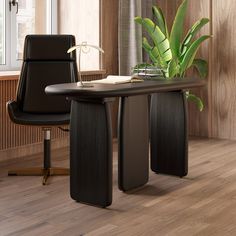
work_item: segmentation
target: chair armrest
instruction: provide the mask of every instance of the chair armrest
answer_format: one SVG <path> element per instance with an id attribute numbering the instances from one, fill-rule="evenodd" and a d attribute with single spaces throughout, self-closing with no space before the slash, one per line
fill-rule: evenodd
<path id="1" fill-rule="evenodd" d="M 17 114 L 19 110 L 19 106 L 17 102 L 12 100 L 11 100 L 7 102 L 6 105 L 9 116 L 12 122 L 13 121 L 15 123 L 20 124 L 16 118 L 16 114 Z"/>

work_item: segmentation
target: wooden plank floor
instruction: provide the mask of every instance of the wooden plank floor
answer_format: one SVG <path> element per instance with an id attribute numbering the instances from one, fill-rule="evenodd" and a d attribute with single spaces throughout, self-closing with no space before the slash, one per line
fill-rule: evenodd
<path id="1" fill-rule="evenodd" d="M 69 177 L 53 177 L 49 186 L 41 186 L 41 177 L 10 177 L 6 176 L 6 170 L 15 167 L 30 166 L 40 164 L 40 155 L 30 157 L 20 162 L 0 163 L 0 236 L 13 235 L 33 235 L 57 235 L 66 236 L 93 235 L 97 236 L 128 235 L 166 235 L 171 236 L 212 235 L 217 236 L 236 235 L 236 142 L 221 140 L 206 140 L 198 139 L 190 141 L 189 154 L 189 176 L 181 178 L 153 174 L 150 170 L 150 180 L 146 186 L 126 194 L 117 189 L 117 151 L 114 152 L 113 204 L 106 209 L 102 209 L 77 203 L 69 197 Z M 53 159 L 56 166 L 68 166 L 68 149 L 62 149 L 53 152 Z"/>

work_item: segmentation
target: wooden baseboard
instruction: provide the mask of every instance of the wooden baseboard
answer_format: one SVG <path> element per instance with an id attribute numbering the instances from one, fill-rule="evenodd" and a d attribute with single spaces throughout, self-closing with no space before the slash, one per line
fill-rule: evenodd
<path id="1" fill-rule="evenodd" d="M 27 156 L 36 154 L 44 152 L 43 151 L 43 144 L 41 141 L 40 143 L 36 143 L 28 145 L 22 146 L 15 148 L 4 150 L 0 150 L 0 162 L 7 161 L 20 158 Z M 51 144 L 52 150 L 69 146 L 69 138 L 67 137 L 65 138 L 56 139 L 52 140 L 52 146 Z"/>

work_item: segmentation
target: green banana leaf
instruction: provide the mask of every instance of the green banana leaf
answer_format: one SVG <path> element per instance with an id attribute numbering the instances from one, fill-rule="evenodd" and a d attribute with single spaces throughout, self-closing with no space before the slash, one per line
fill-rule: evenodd
<path id="1" fill-rule="evenodd" d="M 169 39 L 169 34 L 167 26 L 166 20 L 162 11 L 161 8 L 157 7 L 158 6 L 153 6 L 152 9 L 153 14 L 156 18 L 157 20 L 157 24 L 164 35 Z"/>
<path id="2" fill-rule="evenodd" d="M 207 39 L 211 37 L 212 36 L 207 35 L 203 35 L 205 36 L 202 36 L 193 42 L 185 54 L 183 59 L 180 63 L 180 70 L 181 74 L 185 72 L 192 64 L 196 55 L 198 49 L 201 43 Z"/>
<path id="3" fill-rule="evenodd" d="M 142 17 L 137 16 L 137 17 L 134 18 L 135 22 L 141 25 L 142 25 L 142 21 L 143 21 Z"/>
<path id="4" fill-rule="evenodd" d="M 203 78 L 207 77 L 208 73 L 208 65 L 207 61 L 206 61 L 202 59 L 194 59 L 193 64 L 192 62 L 192 66 L 194 66 L 197 70 L 198 71 L 201 78 Z"/>
<path id="5" fill-rule="evenodd" d="M 174 57 L 177 58 L 180 56 L 181 43 L 182 33 L 183 35 L 184 19 L 185 17 L 188 4 L 188 0 L 184 0 L 178 9 L 175 17 L 171 31 L 170 38 L 170 46 Z"/>
<path id="6" fill-rule="evenodd" d="M 195 103 L 200 111 L 203 111 L 204 107 L 204 105 L 201 99 L 202 98 L 200 98 L 197 96 L 193 94 L 191 94 L 188 92 L 187 91 L 186 96 L 187 100 Z"/>
<path id="7" fill-rule="evenodd" d="M 179 74 L 179 66 L 176 60 L 174 59 L 172 59 L 168 64 L 168 66 L 165 74 L 166 78 L 170 79 L 174 77 L 178 74 Z"/>
<path id="8" fill-rule="evenodd" d="M 191 42 L 194 37 L 198 32 L 201 28 L 209 22 L 209 19 L 207 18 L 202 18 L 202 19 L 196 22 L 191 28 L 188 32 L 184 40 L 183 41 L 181 49 L 181 56 L 183 56 L 184 55 L 191 44 Z"/>
<path id="9" fill-rule="evenodd" d="M 143 26 L 146 30 L 150 36 L 154 43 L 158 51 L 159 59 L 160 57 L 161 66 L 166 68 L 167 66 L 168 60 L 169 62 L 172 58 L 172 53 L 171 53 L 169 41 L 164 34 L 163 34 L 158 26 L 154 24 L 154 22 L 148 18 L 146 18 L 142 19 L 141 17 L 137 17 L 136 16 L 135 21 Z"/>
<path id="10" fill-rule="evenodd" d="M 150 45 L 147 39 L 148 38 L 143 37 L 142 45 L 144 49 L 148 54 L 151 60 L 154 64 L 161 64 L 158 52 L 158 50 L 155 46 L 153 47 Z"/>

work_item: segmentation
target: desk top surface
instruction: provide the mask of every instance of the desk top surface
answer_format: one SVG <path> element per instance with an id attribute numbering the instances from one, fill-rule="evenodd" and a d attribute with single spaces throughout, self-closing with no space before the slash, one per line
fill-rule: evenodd
<path id="1" fill-rule="evenodd" d="M 61 95 L 69 97 L 95 98 L 118 97 L 131 96 L 161 92 L 173 91 L 198 87 L 201 87 L 205 85 L 205 81 L 200 79 L 192 78 L 185 78 L 181 79 L 177 78 L 172 80 L 163 79 L 151 80 L 147 80 L 143 82 L 133 83 L 118 84 L 114 85 L 108 84 L 95 84 L 90 83 L 94 86 L 92 87 L 81 87 L 77 86 L 77 83 L 71 83 L 51 85 L 46 87 L 45 92 L 51 95 Z"/>

